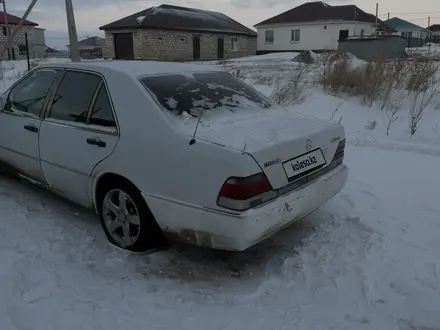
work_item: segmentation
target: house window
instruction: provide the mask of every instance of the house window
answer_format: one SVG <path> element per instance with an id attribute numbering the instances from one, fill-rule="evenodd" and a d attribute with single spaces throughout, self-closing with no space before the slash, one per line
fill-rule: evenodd
<path id="1" fill-rule="evenodd" d="M 235 52 L 238 51 L 239 51 L 239 47 L 238 38 L 236 37 L 232 37 L 231 40 L 231 51 Z"/>
<path id="2" fill-rule="evenodd" d="M 2 29 L 3 35 L 6 36 L 7 34 L 7 31 L 5 26 L 3 26 Z M 9 27 L 8 30 L 9 30 L 9 34 L 8 35 L 11 35 L 11 27 Z"/>
<path id="3" fill-rule="evenodd" d="M 265 42 L 268 43 L 273 43 L 274 41 L 274 31 L 272 30 L 269 30 L 265 31 Z"/>
<path id="4" fill-rule="evenodd" d="M 18 46 L 19 50 L 19 55 L 26 55 L 27 53 L 26 46 L 22 44 Z"/>
<path id="5" fill-rule="evenodd" d="M 291 30 L 291 41 L 294 42 L 300 42 L 300 29 L 293 29 L 295 30 Z"/>

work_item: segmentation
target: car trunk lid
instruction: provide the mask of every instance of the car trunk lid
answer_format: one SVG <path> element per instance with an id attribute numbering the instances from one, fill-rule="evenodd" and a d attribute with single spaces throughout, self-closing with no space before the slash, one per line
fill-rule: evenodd
<path id="1" fill-rule="evenodd" d="M 266 114 L 234 118 L 234 120 L 216 121 L 210 121 L 209 125 L 201 125 L 198 130 L 197 137 L 202 139 L 247 153 L 252 156 L 262 169 L 274 189 L 278 189 L 307 175 L 315 172 L 329 165 L 333 158 L 340 140 L 344 139 L 344 130 L 342 126 L 297 113 L 285 111 L 271 111 Z"/>

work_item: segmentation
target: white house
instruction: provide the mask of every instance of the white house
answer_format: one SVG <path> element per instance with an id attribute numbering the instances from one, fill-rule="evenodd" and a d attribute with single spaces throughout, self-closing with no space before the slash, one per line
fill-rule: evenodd
<path id="1" fill-rule="evenodd" d="M 261 54 L 273 52 L 310 50 L 315 51 L 338 50 L 338 40 L 353 36 L 367 36 L 374 35 L 376 31 L 376 17 L 363 11 L 354 5 L 332 6 L 322 2 L 308 2 L 257 24 L 254 26 L 257 30 L 257 54 Z M 396 32 L 379 19 L 377 21 L 378 28 L 389 33 Z"/>

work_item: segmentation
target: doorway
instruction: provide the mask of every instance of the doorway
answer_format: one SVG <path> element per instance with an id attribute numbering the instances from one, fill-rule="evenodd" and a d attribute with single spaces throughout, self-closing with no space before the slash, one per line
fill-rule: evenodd
<path id="1" fill-rule="evenodd" d="M 217 59 L 223 59 L 224 57 L 224 39 L 222 38 L 218 38 L 217 41 Z"/>
<path id="2" fill-rule="evenodd" d="M 115 59 L 133 60 L 134 58 L 133 43 L 133 38 L 132 33 L 118 33 L 114 34 L 114 39 Z"/>
<path id="3" fill-rule="evenodd" d="M 339 33 L 339 40 L 341 40 L 345 39 L 349 37 L 349 30 L 340 30 Z"/>
<path id="4" fill-rule="evenodd" d="M 193 36 L 193 59 L 196 60 L 200 59 L 200 36 Z"/>

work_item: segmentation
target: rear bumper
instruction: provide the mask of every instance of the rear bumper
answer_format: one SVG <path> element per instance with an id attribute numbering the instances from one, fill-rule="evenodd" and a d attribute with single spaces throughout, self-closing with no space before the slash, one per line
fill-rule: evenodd
<path id="1" fill-rule="evenodd" d="M 341 191 L 347 180 L 349 171 L 346 165 L 341 165 L 302 188 L 291 192 L 257 208 L 249 210 L 238 215 L 201 208 L 192 207 L 145 195 L 144 197 L 164 233 L 170 240 L 183 242 L 216 249 L 236 251 L 243 251 L 268 237 L 297 220 L 302 218 L 320 207 Z"/>

